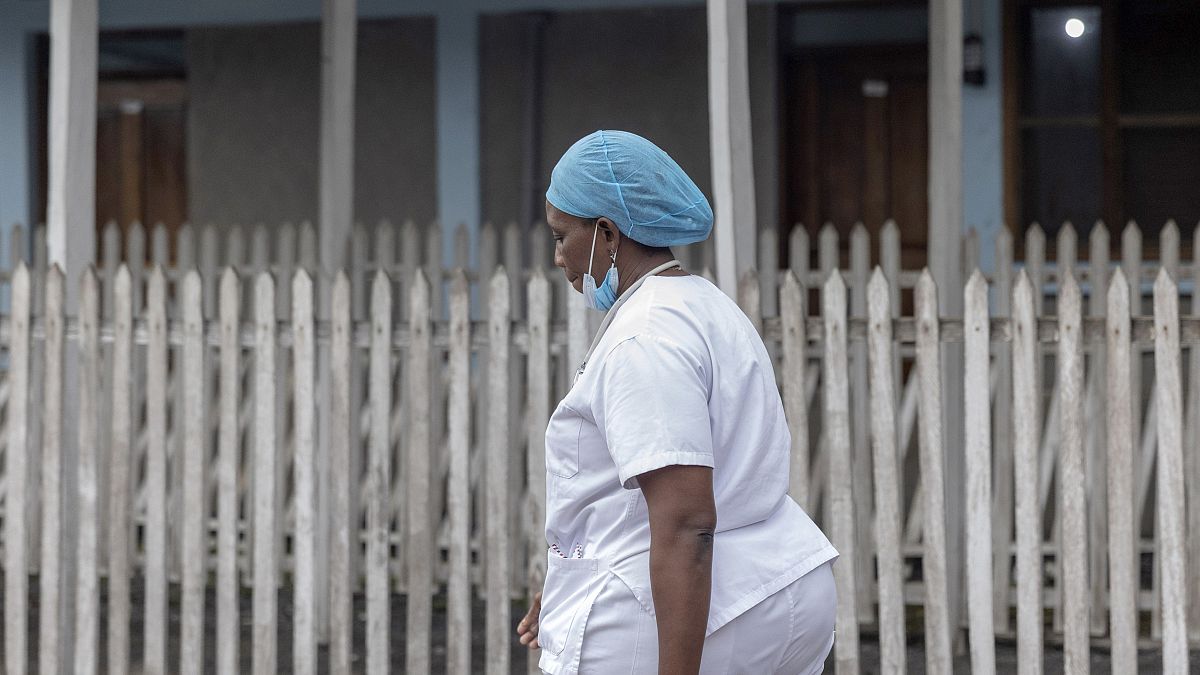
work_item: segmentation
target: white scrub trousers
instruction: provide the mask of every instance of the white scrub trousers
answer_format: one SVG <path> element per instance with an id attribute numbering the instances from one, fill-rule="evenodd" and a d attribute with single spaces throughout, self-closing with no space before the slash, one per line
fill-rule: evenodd
<path id="1" fill-rule="evenodd" d="M 827 562 L 762 601 L 706 637 L 701 664 L 701 675 L 807 675 L 821 672 L 834 640 L 836 595 L 831 562 Z M 587 619 L 578 671 L 578 675 L 655 674 L 658 667 L 658 639 L 656 618 L 645 610 L 626 586 L 614 577 L 599 594 Z"/>

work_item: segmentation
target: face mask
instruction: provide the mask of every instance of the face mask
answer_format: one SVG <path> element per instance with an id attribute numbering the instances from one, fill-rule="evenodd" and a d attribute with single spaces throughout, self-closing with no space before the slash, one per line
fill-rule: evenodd
<path id="1" fill-rule="evenodd" d="M 612 256 L 612 265 L 606 274 L 603 283 L 597 289 L 596 281 L 590 273 L 594 259 L 595 247 L 598 231 L 598 221 L 593 235 L 592 250 L 589 260 L 588 269 L 583 278 L 583 293 L 587 306 L 592 309 L 600 311 L 606 311 L 612 307 L 617 297 L 616 290 L 619 285 L 618 271 L 615 265 L 615 252 Z"/>

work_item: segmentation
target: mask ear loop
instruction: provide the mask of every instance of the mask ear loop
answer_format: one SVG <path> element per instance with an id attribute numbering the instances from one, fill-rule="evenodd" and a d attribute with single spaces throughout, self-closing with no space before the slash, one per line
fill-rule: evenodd
<path id="1" fill-rule="evenodd" d="M 586 275 L 592 276 L 592 270 L 594 261 L 595 245 L 598 233 L 598 219 L 595 224 L 590 254 L 588 267 L 586 271 Z M 615 258 L 614 263 L 615 265 Z"/>

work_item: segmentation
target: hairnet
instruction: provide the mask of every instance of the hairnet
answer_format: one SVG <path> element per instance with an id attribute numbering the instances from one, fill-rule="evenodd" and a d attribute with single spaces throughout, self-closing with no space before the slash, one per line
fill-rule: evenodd
<path id="1" fill-rule="evenodd" d="M 583 218 L 609 217 L 623 234 L 645 245 L 657 247 L 684 245 L 704 240 L 710 234 L 713 223 L 713 213 L 708 201 L 696 185 L 667 153 L 643 137 L 628 132 L 600 130 L 589 134 L 572 145 L 554 167 L 546 198 L 553 206 L 566 213 Z"/>

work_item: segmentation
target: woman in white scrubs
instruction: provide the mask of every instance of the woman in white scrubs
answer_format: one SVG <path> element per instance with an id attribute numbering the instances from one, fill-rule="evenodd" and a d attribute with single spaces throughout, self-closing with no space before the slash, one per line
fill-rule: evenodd
<path id="1" fill-rule="evenodd" d="M 539 668 L 550 674 L 603 673 L 819 673 L 834 641 L 835 589 L 830 568 L 838 554 L 800 506 L 787 496 L 790 437 L 770 360 L 762 340 L 737 305 L 705 279 L 685 272 L 668 247 L 705 240 L 712 229 L 712 209 L 696 185 L 664 151 L 640 136 L 620 131 L 597 131 L 574 144 L 554 168 L 545 211 L 555 242 L 555 263 L 592 308 L 608 312 L 571 389 L 551 417 L 546 437 L 548 562 L 545 584 L 517 629 L 521 642 L 540 652 Z"/>

